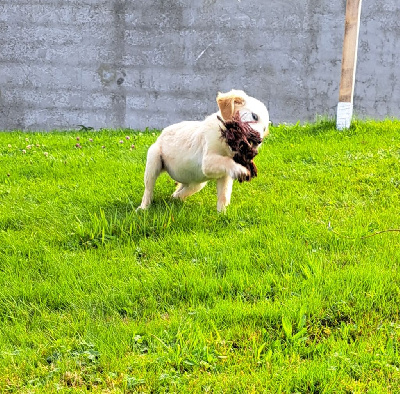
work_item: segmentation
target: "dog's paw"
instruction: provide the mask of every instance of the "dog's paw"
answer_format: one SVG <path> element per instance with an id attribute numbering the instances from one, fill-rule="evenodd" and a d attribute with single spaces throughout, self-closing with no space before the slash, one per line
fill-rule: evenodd
<path id="1" fill-rule="evenodd" d="M 237 180 L 240 182 L 238 183 L 249 182 L 251 180 L 251 176 L 249 172 L 248 174 L 238 177 Z"/>
<path id="2" fill-rule="evenodd" d="M 249 170 L 243 166 L 239 164 L 237 164 L 234 168 L 229 175 L 230 175 L 231 178 L 236 179 L 240 182 L 242 182 L 249 179 L 251 175 Z"/>
<path id="3" fill-rule="evenodd" d="M 178 191 L 177 189 L 171 196 L 172 198 L 177 199 L 181 198 L 180 193 L 179 189 Z"/>
<path id="4" fill-rule="evenodd" d="M 218 202 L 217 205 L 217 212 L 220 213 L 226 213 L 227 204 Z"/>

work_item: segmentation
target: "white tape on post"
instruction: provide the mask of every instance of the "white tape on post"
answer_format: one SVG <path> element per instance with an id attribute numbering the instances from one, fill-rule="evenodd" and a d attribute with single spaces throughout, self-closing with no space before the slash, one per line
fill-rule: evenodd
<path id="1" fill-rule="evenodd" d="M 337 108 L 337 125 L 336 125 L 338 130 L 342 130 L 348 128 L 350 128 L 353 112 L 353 103 L 351 102 L 339 102 Z"/>
<path id="2" fill-rule="evenodd" d="M 342 60 L 341 77 L 339 91 L 339 101 L 337 109 L 337 129 L 341 130 L 350 127 L 353 111 L 353 98 L 355 79 L 357 57 L 358 41 L 360 22 L 362 0 L 347 0 L 346 5 L 345 30 L 343 43 Z"/>

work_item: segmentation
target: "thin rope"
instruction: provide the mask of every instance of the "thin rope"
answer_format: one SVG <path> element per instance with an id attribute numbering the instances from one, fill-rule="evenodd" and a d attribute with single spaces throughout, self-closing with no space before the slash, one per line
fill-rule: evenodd
<path id="1" fill-rule="evenodd" d="M 352 240 L 361 239 L 365 239 L 373 237 L 384 233 L 393 232 L 400 232 L 400 229 L 389 229 L 378 231 L 372 234 L 360 237 L 350 237 L 346 235 L 337 232 L 331 227 L 331 223 L 329 221 L 328 226 L 328 231 L 329 231 L 338 236 L 342 238 L 350 239 Z"/>

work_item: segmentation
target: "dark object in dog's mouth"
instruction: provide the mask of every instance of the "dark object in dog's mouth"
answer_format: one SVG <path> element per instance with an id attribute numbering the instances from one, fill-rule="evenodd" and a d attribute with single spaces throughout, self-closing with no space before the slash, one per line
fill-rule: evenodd
<path id="1" fill-rule="evenodd" d="M 248 181 L 257 176 L 257 168 L 253 160 L 258 153 L 257 147 L 263 141 L 259 133 L 252 129 L 253 128 L 249 125 L 254 122 L 243 122 L 238 111 L 231 121 L 224 121 L 219 115 L 218 118 L 225 127 L 220 127 L 221 136 L 232 150 L 235 154 L 233 158 L 234 161 L 243 166 L 249 170 L 249 175 L 237 178 L 239 182 Z"/>

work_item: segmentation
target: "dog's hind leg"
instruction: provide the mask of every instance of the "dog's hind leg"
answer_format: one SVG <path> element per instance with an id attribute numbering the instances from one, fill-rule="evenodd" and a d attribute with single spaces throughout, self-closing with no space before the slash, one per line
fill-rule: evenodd
<path id="1" fill-rule="evenodd" d="M 187 185 L 181 183 L 177 183 L 177 186 L 175 191 L 172 195 L 173 198 L 178 198 L 178 195 L 181 190 L 187 186 Z"/>
<path id="2" fill-rule="evenodd" d="M 159 146 L 154 144 L 149 148 L 147 156 L 147 160 L 144 178 L 145 189 L 142 200 L 141 204 L 137 209 L 146 209 L 150 205 L 152 200 L 155 183 L 158 177 L 163 169 L 163 163 Z"/>
<path id="3" fill-rule="evenodd" d="M 230 203 L 231 195 L 232 191 L 233 179 L 229 176 L 225 176 L 225 177 L 218 179 L 216 183 L 217 183 L 217 211 L 220 212 L 224 212 L 226 208 Z"/>
<path id="4" fill-rule="evenodd" d="M 176 198 L 178 198 L 182 200 L 183 200 L 189 196 L 201 190 L 207 183 L 208 182 L 204 182 L 202 183 L 182 184 L 181 183 L 171 197 Z"/>

